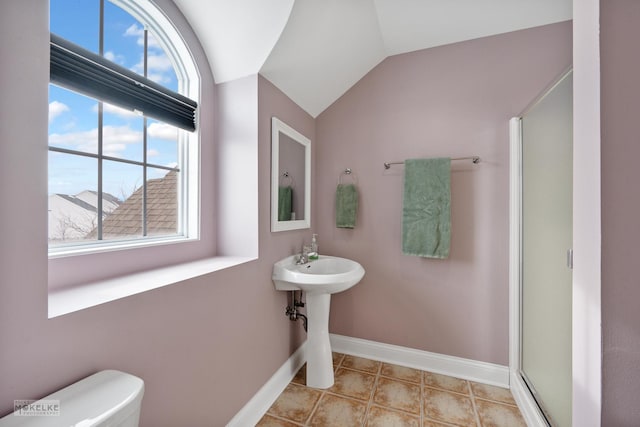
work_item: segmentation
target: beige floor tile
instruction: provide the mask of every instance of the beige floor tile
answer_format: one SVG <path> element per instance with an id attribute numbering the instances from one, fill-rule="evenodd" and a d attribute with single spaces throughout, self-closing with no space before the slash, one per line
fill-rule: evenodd
<path id="1" fill-rule="evenodd" d="M 469 426 L 494 427 L 527 427 L 508 389 L 471 382 L 456 378 L 338 353 L 332 353 L 335 376 L 335 385 L 326 391 L 306 387 L 306 364 L 297 372 L 295 377 L 257 425 L 261 427 L 301 427 L 305 426 L 340 427 L 364 426 L 373 427 L 465 427 Z"/>
<path id="2" fill-rule="evenodd" d="M 325 393 L 319 403 L 309 423 L 310 426 L 326 427 L 329 426 L 359 426 L 363 423 L 367 405 L 366 403 L 334 395 L 329 393 Z"/>
<path id="3" fill-rule="evenodd" d="M 419 417 L 414 416 L 401 412 L 376 406 L 372 406 L 369 410 L 365 427 L 420 427 L 420 421 Z"/>
<path id="4" fill-rule="evenodd" d="M 332 352 L 332 358 L 334 369 L 336 369 L 340 364 L 343 360 L 345 355 L 344 354 Z"/>
<path id="5" fill-rule="evenodd" d="M 516 405 L 512 395 L 509 389 L 483 384 L 471 382 L 471 388 L 474 396 L 487 400 L 505 403 L 512 405 Z"/>
<path id="6" fill-rule="evenodd" d="M 302 368 L 298 371 L 292 381 L 292 383 L 303 385 L 306 385 L 306 364 L 304 364 Z"/>
<path id="7" fill-rule="evenodd" d="M 424 382 L 425 386 L 451 391 L 464 394 L 469 394 L 468 383 L 466 380 L 444 375 L 428 372 L 424 372 Z"/>
<path id="8" fill-rule="evenodd" d="M 293 421 L 303 423 L 308 419 L 315 405 L 318 401 L 322 393 L 317 390 L 294 384 L 289 384 L 269 410 L 267 413 L 273 415 Z"/>
<path id="9" fill-rule="evenodd" d="M 376 389 L 374 393 L 373 402 L 381 406 L 402 410 L 420 416 L 420 406 L 421 400 L 420 385 L 379 377 Z"/>
<path id="10" fill-rule="evenodd" d="M 343 368 L 339 368 L 335 374 L 335 384 L 329 389 L 334 393 L 367 401 L 369 400 L 375 383 L 375 376 L 367 373 Z"/>
<path id="11" fill-rule="evenodd" d="M 520 412 L 516 406 L 507 405 L 479 399 L 475 399 L 476 405 L 481 423 L 482 427 L 526 427 L 526 424 Z"/>
<path id="12" fill-rule="evenodd" d="M 455 427 L 455 425 L 446 423 L 443 423 L 436 421 L 428 419 L 423 420 L 423 427 L 450 427 L 454 426 Z"/>
<path id="13" fill-rule="evenodd" d="M 388 377 L 402 380 L 420 384 L 421 382 L 421 376 L 422 374 L 420 370 L 410 368 L 387 363 L 383 363 L 381 370 L 381 375 Z"/>
<path id="14" fill-rule="evenodd" d="M 446 391 L 425 387 L 424 390 L 424 415 L 435 420 L 453 424 L 460 426 L 476 426 L 476 421 L 475 412 L 470 397 L 463 395 Z"/>
<path id="15" fill-rule="evenodd" d="M 298 424 L 284 420 L 273 417 L 269 415 L 265 415 L 256 425 L 256 427 L 298 427 L 302 424 Z"/>
<path id="16" fill-rule="evenodd" d="M 381 362 L 349 355 L 345 355 L 345 356 L 342 362 L 342 367 L 363 371 L 370 373 L 377 374 L 380 366 Z"/>

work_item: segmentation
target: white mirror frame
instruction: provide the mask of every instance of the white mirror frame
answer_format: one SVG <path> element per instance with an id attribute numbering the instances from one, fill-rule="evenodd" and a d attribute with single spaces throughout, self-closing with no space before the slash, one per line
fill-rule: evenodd
<path id="1" fill-rule="evenodd" d="M 274 232 L 310 228 L 311 226 L 311 143 L 310 139 L 306 137 L 276 117 L 272 117 L 272 158 L 271 207 L 271 231 Z M 279 140 L 280 132 L 286 135 L 290 138 L 304 146 L 305 150 L 305 166 L 304 189 L 305 193 L 304 208 L 304 218 L 288 221 L 278 221 L 278 198 L 279 176 L 279 151 L 280 147 Z"/>

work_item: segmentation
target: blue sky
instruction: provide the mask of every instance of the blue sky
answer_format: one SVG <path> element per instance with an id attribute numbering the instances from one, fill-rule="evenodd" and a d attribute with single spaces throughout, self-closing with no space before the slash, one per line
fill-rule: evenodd
<path id="1" fill-rule="evenodd" d="M 49 145 L 97 154 L 98 101 L 50 84 L 49 89 Z M 105 1 L 105 24 L 104 57 L 142 75 L 143 43 L 143 26 L 129 14 L 108 1 Z M 50 0 L 50 31 L 93 52 L 98 52 L 99 26 L 99 0 Z M 141 116 L 105 103 L 103 119 L 103 153 L 108 156 L 139 161 L 143 160 L 143 147 L 142 143 L 143 121 Z M 84 190 L 97 191 L 97 160 L 85 157 L 49 152 L 49 193 L 76 194 Z M 147 122 L 148 145 L 147 150 L 148 162 L 166 166 L 174 166 L 177 162 L 177 129 L 149 118 Z M 142 167 L 116 162 L 104 161 L 103 191 L 124 199 L 142 184 Z M 149 78 L 177 92 L 177 79 L 171 63 L 153 36 L 149 32 L 148 67 Z M 148 169 L 148 179 L 164 176 L 167 171 L 160 169 Z"/>

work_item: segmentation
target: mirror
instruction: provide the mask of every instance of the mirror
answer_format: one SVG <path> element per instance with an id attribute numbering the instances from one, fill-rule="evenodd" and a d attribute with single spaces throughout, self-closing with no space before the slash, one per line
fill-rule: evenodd
<path id="1" fill-rule="evenodd" d="M 310 228 L 311 224 L 310 218 L 311 214 L 311 140 L 277 118 L 273 116 L 272 121 L 272 174 L 271 197 L 271 232 Z"/>

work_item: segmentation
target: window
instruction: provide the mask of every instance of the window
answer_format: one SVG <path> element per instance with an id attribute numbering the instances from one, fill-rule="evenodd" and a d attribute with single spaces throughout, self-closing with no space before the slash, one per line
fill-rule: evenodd
<path id="1" fill-rule="evenodd" d="M 198 135 L 195 129 L 198 87 L 197 73 L 184 43 L 162 14 L 146 0 L 50 0 L 51 32 L 51 74 L 49 92 L 49 177 L 48 232 L 50 257 L 179 241 L 198 237 Z"/>

